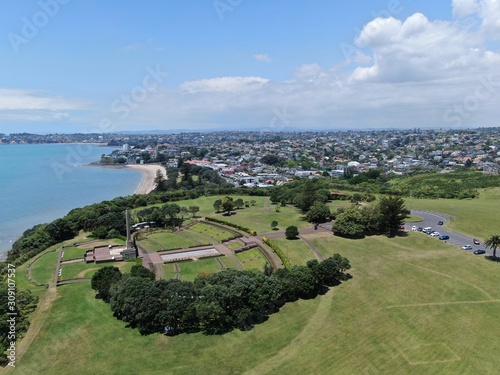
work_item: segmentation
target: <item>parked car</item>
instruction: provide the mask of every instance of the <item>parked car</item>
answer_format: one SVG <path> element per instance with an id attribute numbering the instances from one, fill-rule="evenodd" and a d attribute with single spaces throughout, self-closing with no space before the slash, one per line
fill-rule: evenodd
<path id="1" fill-rule="evenodd" d="M 423 227 L 419 227 L 418 226 L 417 231 L 422 232 L 423 231 Z"/>
<path id="2" fill-rule="evenodd" d="M 401 230 L 405 230 L 405 228 L 404 224 L 402 225 L 400 225 L 399 229 Z"/>
<path id="3" fill-rule="evenodd" d="M 424 229 L 423 227 L 423 232 L 427 234 L 429 234 L 433 232 L 433 231 L 432 227 L 425 227 Z"/>
<path id="4" fill-rule="evenodd" d="M 484 254 L 486 253 L 486 251 L 482 249 L 477 249 L 479 250 L 475 250 L 473 253 L 477 255 Z"/>
<path id="5" fill-rule="evenodd" d="M 440 233 L 436 231 L 433 232 L 429 234 L 433 237 L 439 237 L 440 235 Z"/>
<path id="6" fill-rule="evenodd" d="M 470 245 L 463 245 L 462 248 L 464 250 L 472 250 L 472 246 Z"/>
<path id="7" fill-rule="evenodd" d="M 474 238 L 473 241 L 474 244 L 476 245 L 480 245 L 480 241 L 478 239 Z"/>
<path id="8" fill-rule="evenodd" d="M 449 240 L 450 237 L 447 235 L 440 235 L 439 238 L 439 240 Z"/>
<path id="9" fill-rule="evenodd" d="M 438 225 L 443 225 L 444 223 L 444 222 L 440 220 L 439 222 L 438 220 Z"/>
<path id="10" fill-rule="evenodd" d="M 416 231 L 417 229 L 417 227 L 416 226 L 412 226 L 411 230 L 412 228 L 412 231 Z"/>

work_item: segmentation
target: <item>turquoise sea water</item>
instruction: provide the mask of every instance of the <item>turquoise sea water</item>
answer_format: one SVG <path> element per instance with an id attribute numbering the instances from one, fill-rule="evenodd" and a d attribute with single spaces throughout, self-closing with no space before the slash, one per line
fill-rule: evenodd
<path id="1" fill-rule="evenodd" d="M 86 164 L 99 160 L 101 154 L 109 154 L 114 148 L 80 144 L 48 144 L 46 145 L 0 145 L 0 254 L 10 249 L 12 243 L 27 229 L 36 224 L 49 222 L 65 215 L 72 209 L 116 197 L 133 194 L 143 177 L 139 171 L 130 169 L 116 169 L 93 167 Z"/>

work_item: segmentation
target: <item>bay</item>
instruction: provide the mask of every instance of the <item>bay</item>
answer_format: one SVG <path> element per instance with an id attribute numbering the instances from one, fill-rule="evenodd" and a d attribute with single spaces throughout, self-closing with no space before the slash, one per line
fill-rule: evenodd
<path id="1" fill-rule="evenodd" d="M 88 164 L 99 160 L 101 155 L 110 153 L 117 148 L 106 147 L 90 144 L 52 144 L 32 145 L 25 144 L 21 145 L 0 145 L 0 255 L 10 249 L 13 242 L 26 230 L 37 224 L 50 222 L 67 214 L 71 209 L 119 197 L 133 194 L 143 177 L 139 171 L 130 169 L 116 169 L 95 167 Z"/>

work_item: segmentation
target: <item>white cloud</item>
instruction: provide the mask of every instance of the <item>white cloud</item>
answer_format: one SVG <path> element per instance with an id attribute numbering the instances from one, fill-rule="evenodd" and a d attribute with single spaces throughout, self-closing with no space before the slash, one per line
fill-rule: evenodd
<path id="1" fill-rule="evenodd" d="M 373 64 L 368 67 L 357 67 L 351 76 L 354 81 L 389 82 L 404 82 L 434 80 L 444 80 L 466 75 L 476 75 L 485 69 L 492 68 L 491 59 L 497 60 L 500 55 L 490 51 L 485 51 L 482 38 L 479 33 L 466 28 L 461 28 L 459 24 L 445 21 L 430 21 L 422 13 L 416 13 L 403 22 L 393 18 L 378 18 L 372 21 L 365 26 L 355 42 L 358 46 L 371 49 L 373 56 Z"/>
<path id="2" fill-rule="evenodd" d="M 190 93 L 209 92 L 230 92 L 234 93 L 257 90 L 263 87 L 269 80 L 264 78 L 256 77 L 220 77 L 218 78 L 205 79 L 194 81 L 189 81 L 182 84 L 181 89 Z"/>
<path id="3" fill-rule="evenodd" d="M 41 110 L 54 111 L 77 110 L 85 109 L 87 105 L 84 101 L 80 100 L 67 99 L 62 97 L 57 97 L 49 96 L 40 92 L 33 90 L 0 89 L 0 111 L 14 111 Z"/>
<path id="4" fill-rule="evenodd" d="M 267 54 L 265 53 L 263 54 L 255 54 L 254 57 L 256 60 L 265 62 L 269 62 L 273 61 L 271 57 Z"/>
<path id="5" fill-rule="evenodd" d="M 461 18 L 469 16 L 477 13 L 480 8 L 478 0 L 452 0 L 452 10 L 455 17 Z"/>

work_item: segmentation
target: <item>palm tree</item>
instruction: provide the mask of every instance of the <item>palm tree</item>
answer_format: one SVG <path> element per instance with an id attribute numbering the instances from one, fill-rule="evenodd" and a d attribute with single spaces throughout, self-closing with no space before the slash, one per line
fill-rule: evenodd
<path id="1" fill-rule="evenodd" d="M 489 248 L 493 249 L 493 258 L 496 258 L 496 251 L 500 246 L 500 234 L 494 234 L 489 238 L 484 242 L 484 243 L 487 248 Z"/>

